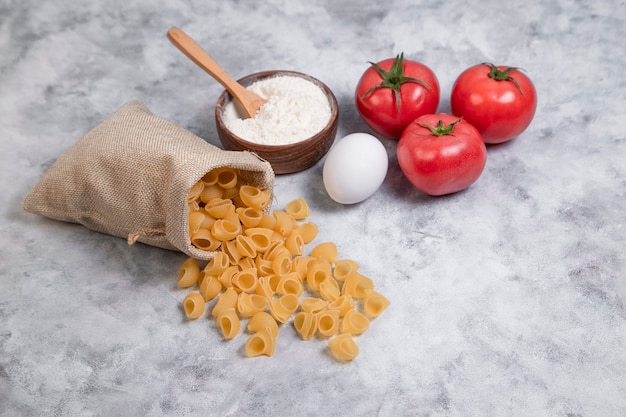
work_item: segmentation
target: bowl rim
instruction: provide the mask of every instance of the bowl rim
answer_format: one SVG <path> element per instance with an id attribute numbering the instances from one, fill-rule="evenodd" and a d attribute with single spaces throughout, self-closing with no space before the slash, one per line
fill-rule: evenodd
<path id="1" fill-rule="evenodd" d="M 237 80 L 241 84 L 245 87 L 249 85 L 248 81 L 253 78 L 256 81 L 283 75 L 290 76 L 294 76 L 306 79 L 312 82 L 322 89 L 329 102 L 331 109 L 331 116 L 327 124 L 319 131 L 315 134 L 305 139 L 292 143 L 277 145 L 268 145 L 249 141 L 233 133 L 225 124 L 222 117 L 225 107 L 230 101 L 227 104 L 227 99 L 234 100 L 226 89 L 219 95 L 215 108 L 215 116 L 218 126 L 222 129 L 248 149 L 269 152 L 282 149 L 291 149 L 295 146 L 307 145 L 318 140 L 331 129 L 338 119 L 338 105 L 337 100 L 333 92 L 325 83 L 310 75 L 298 71 L 288 70 L 266 70 L 247 75 Z"/>

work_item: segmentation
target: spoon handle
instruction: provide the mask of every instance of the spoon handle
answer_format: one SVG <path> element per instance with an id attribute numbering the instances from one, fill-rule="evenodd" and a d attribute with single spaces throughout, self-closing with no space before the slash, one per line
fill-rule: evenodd
<path id="1" fill-rule="evenodd" d="M 179 28 L 174 27 L 169 30 L 167 34 L 168 39 L 182 52 L 189 58 L 208 73 L 222 85 L 241 105 L 249 117 L 254 117 L 258 108 L 266 101 L 245 88 L 230 76 L 211 58 L 207 52 L 202 49 L 195 41 Z"/>

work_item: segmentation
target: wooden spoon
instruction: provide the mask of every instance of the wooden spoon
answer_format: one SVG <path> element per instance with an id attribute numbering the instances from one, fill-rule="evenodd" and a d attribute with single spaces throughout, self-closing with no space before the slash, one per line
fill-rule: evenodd
<path id="1" fill-rule="evenodd" d="M 195 41 L 179 28 L 174 27 L 169 30 L 167 34 L 168 39 L 180 50 L 195 63 L 207 72 L 225 88 L 234 98 L 240 105 L 248 117 L 253 118 L 259 109 L 267 100 L 248 90 L 225 72 Z"/>

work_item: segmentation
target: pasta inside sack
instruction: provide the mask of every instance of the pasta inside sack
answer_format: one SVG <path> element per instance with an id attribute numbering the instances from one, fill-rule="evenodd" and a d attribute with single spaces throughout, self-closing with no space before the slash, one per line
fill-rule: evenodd
<path id="1" fill-rule="evenodd" d="M 191 289 L 192 304 L 186 297 L 184 306 L 190 320 L 199 317 L 195 304 L 217 298 L 210 314 L 225 339 L 234 339 L 244 327 L 250 334 L 244 346 L 245 355 L 251 357 L 274 355 L 280 328 L 290 324 L 302 340 L 327 340 L 329 350 L 336 359 L 343 362 L 353 360 L 360 353 L 354 339 L 370 329 L 370 322 L 381 314 L 390 304 L 389 300 L 375 290 L 374 281 L 361 273 L 359 263 L 349 259 L 340 259 L 337 246 L 332 242 L 321 242 L 306 254 L 305 245 L 316 239 L 318 230 L 313 222 L 303 223 L 311 212 L 305 200 L 301 198 L 288 203 L 285 210 L 275 210 L 271 213 L 263 212 L 268 203 L 264 190 L 250 186 L 239 186 L 235 180 L 237 173 L 223 168 L 215 173 L 207 173 L 201 180 L 202 184 L 191 187 L 188 198 L 191 209 L 189 216 L 189 234 L 201 235 L 208 241 L 217 242 L 217 252 L 202 268 L 194 258 L 188 258 L 179 269 L 179 288 L 190 288 L 197 284 L 199 291 Z M 207 187 L 211 189 L 211 198 L 202 200 Z M 248 319 L 247 327 L 239 323 Z"/>
<path id="2" fill-rule="evenodd" d="M 249 152 L 222 150 L 181 127 L 152 113 L 141 102 L 133 101 L 123 106 L 88 132 L 56 160 L 24 199 L 23 206 L 26 211 L 57 220 L 81 224 L 89 229 L 126 239 L 130 245 L 139 242 L 167 249 L 180 251 L 195 259 L 206 260 L 211 258 L 221 242 L 204 231 L 213 229 L 212 216 L 203 207 L 208 204 L 212 213 L 232 221 L 232 212 L 223 210 L 223 204 L 244 196 L 258 210 L 269 211 L 275 174 L 268 162 Z M 233 223 L 226 223 L 217 228 L 224 232 L 219 236 L 233 236 Z M 247 192 L 239 193 L 243 187 Z"/>

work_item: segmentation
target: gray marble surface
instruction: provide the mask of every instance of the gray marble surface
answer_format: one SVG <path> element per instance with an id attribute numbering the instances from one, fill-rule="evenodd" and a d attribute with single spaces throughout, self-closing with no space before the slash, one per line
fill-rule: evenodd
<path id="1" fill-rule="evenodd" d="M 620 417 L 626 415 L 626 93 L 625 76 L 626 8 L 622 0 L 409 1 L 364 2 L 335 0 L 203 1 L 0 0 L 0 416 L 545 416 Z M 322 341 L 301 342 L 289 328 L 282 331 L 274 358 L 243 358 L 244 336 L 224 343 L 210 320 L 186 321 L 179 305 L 186 292 L 176 288 L 176 273 L 185 255 L 139 244 L 129 248 L 126 241 L 23 212 L 21 201 L 55 159 L 95 125 L 129 100 L 141 100 L 155 113 L 217 144 L 212 111 L 222 88 L 171 45 L 165 35 L 170 26 L 179 26 L 195 38 L 236 78 L 260 70 L 285 69 L 305 72 L 325 82 L 337 95 L 341 112 L 338 136 L 368 130 L 356 112 L 351 95 L 367 63 L 400 54 L 427 64 L 437 73 L 443 91 L 439 111 L 449 111 L 449 92 L 456 76 L 467 66 L 486 61 L 522 67 L 537 85 L 539 103 L 535 120 L 526 132 L 506 145 L 489 147 L 486 170 L 478 182 L 463 193 L 432 199 L 411 188 L 397 167 L 394 142 L 384 141 L 391 163 L 385 183 L 372 198 L 352 207 L 332 203 L 323 189 L 320 164 L 302 173 L 276 177 L 276 209 L 299 195 L 308 200 L 322 240 L 333 240 L 344 257 L 355 258 L 393 304 L 358 341 L 362 354 L 350 364 L 335 363 Z"/>

